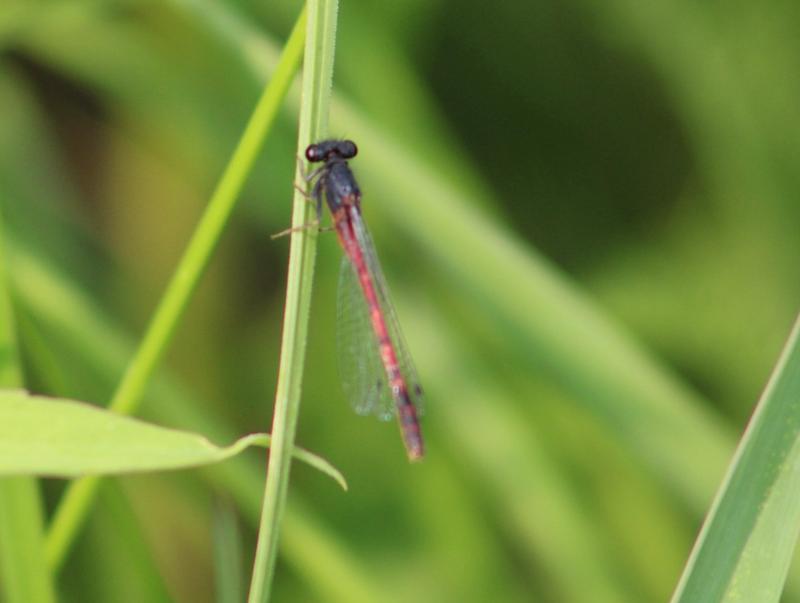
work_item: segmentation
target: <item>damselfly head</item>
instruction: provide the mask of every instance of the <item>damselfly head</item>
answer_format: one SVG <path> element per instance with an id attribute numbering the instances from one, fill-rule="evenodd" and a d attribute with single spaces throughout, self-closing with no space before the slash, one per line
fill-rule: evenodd
<path id="1" fill-rule="evenodd" d="M 305 152 L 306 159 L 310 162 L 318 162 L 327 161 L 332 158 L 349 159 L 355 157 L 358 151 L 356 144 L 349 140 L 327 140 L 309 145 Z"/>

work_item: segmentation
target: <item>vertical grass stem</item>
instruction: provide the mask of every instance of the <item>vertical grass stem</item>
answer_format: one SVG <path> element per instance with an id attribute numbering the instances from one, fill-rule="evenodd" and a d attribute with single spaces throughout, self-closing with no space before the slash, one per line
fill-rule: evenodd
<path id="1" fill-rule="evenodd" d="M 303 229 L 294 231 L 291 240 L 281 354 L 272 428 L 272 438 L 257 546 L 248 603 L 262 603 L 269 600 L 277 553 L 279 531 L 287 496 L 291 453 L 294 443 L 304 364 L 316 247 L 316 230 Z M 303 96 L 300 113 L 297 151 L 302 152 L 308 144 L 323 137 L 326 133 L 335 46 L 336 18 L 338 5 L 335 0 L 310 0 L 303 78 Z M 302 226 L 311 220 L 313 209 L 300 191 L 294 195 L 293 228 Z M 297 178 L 301 182 L 302 172 L 298 165 Z"/>

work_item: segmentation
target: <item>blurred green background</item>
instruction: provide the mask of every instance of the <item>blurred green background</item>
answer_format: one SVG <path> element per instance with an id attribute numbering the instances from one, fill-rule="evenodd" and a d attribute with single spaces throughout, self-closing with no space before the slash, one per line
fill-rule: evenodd
<path id="1" fill-rule="evenodd" d="M 334 235 L 321 235 L 298 443 L 326 457 L 347 475 L 349 494 L 309 467 L 294 466 L 274 601 L 666 602 L 740 434 L 800 306 L 800 117 L 800 6 L 795 2 L 586 1 L 410 1 L 399 3 L 341 2 L 331 135 L 353 137 L 362 151 L 353 164 L 364 188 L 364 205 L 428 398 L 424 429 L 430 452 L 423 464 L 408 466 L 396 426 L 355 416 L 340 392 L 335 362 L 335 298 L 340 255 Z M 4 0 L 0 6 L 0 197 L 11 251 L 15 306 L 29 389 L 106 403 L 229 156 L 299 10 L 297 1 Z M 299 95 L 292 93 L 148 398 L 144 415 L 161 424 L 197 429 L 223 444 L 239 433 L 269 430 L 282 316 L 288 241 L 268 238 L 289 224 Z M 64 601 L 237 601 L 236 557 L 245 582 L 249 574 L 265 465 L 263 452 L 250 452 L 221 468 L 109 480 L 60 579 Z M 54 509 L 64 483 L 46 483 L 47 508 Z M 795 571 L 785 600 L 800 600 Z"/>

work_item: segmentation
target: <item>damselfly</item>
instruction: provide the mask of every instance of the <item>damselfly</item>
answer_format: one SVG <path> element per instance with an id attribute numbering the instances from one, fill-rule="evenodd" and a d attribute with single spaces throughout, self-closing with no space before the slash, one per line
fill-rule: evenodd
<path id="1" fill-rule="evenodd" d="M 323 201 L 328 205 L 338 237 L 344 252 L 340 275 L 337 315 L 339 365 L 344 390 L 358 414 L 374 414 L 384 421 L 397 416 L 409 460 L 416 461 L 423 457 L 424 447 L 417 414 L 422 408 L 423 395 L 414 366 L 405 344 L 376 252 L 361 212 L 361 192 L 347 161 L 357 154 L 356 144 L 348 140 L 326 140 L 309 146 L 305 153 L 307 161 L 323 164 L 309 175 L 313 184 L 311 197 L 316 203 L 318 219 L 321 214 Z"/>

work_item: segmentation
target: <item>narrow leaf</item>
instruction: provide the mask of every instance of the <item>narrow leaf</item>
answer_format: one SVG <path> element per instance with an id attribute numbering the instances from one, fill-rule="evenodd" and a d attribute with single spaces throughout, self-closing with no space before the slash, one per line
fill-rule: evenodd
<path id="1" fill-rule="evenodd" d="M 234 509 L 229 502 L 225 501 L 220 503 L 214 513 L 213 526 L 213 538 L 215 590 L 217 603 L 238 603 L 244 599 L 243 590 L 244 586 L 243 577 L 242 540 Z"/>
<path id="2" fill-rule="evenodd" d="M 673 599 L 673 603 L 734 602 L 756 601 L 766 603 L 779 601 L 800 526 L 800 385 L 800 320 L 798 320 L 767 387 L 756 409 L 696 543 Z"/>
<path id="3" fill-rule="evenodd" d="M 26 474 L 70 478 L 87 475 L 114 474 L 175 469 L 201 466 L 226 460 L 250 446 L 269 446 L 270 435 L 260 433 L 244 436 L 229 446 L 219 447 L 204 437 L 195 433 L 160 427 L 81 402 L 30 395 L 23 390 L 0 390 L 0 475 Z M 295 448 L 293 456 L 329 475 L 346 490 L 346 483 L 341 473 L 325 460 L 312 453 Z"/>

